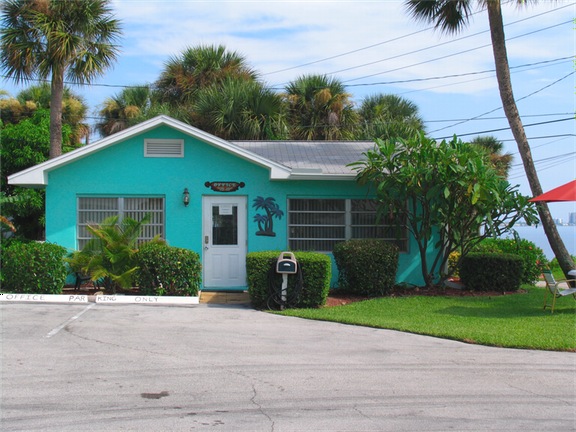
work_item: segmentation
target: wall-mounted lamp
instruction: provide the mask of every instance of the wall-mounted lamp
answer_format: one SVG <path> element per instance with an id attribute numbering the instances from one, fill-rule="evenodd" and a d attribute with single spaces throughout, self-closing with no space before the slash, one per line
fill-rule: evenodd
<path id="1" fill-rule="evenodd" d="M 190 194 L 187 188 L 185 188 L 183 194 L 183 202 L 185 206 L 188 206 L 190 201 Z"/>

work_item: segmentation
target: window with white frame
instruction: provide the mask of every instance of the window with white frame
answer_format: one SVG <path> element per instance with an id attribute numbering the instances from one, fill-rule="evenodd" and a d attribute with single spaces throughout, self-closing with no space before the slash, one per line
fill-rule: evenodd
<path id="1" fill-rule="evenodd" d="M 377 204 L 374 200 L 366 199 L 288 199 L 289 248 L 293 250 L 300 250 L 330 252 L 336 243 L 351 239 L 372 238 L 383 239 L 395 244 L 403 251 L 408 250 L 407 230 L 405 224 L 396 222 L 389 218 L 382 218 L 378 223 L 377 218 Z"/>
<path id="2" fill-rule="evenodd" d="M 139 241 L 146 241 L 151 239 L 158 235 L 164 239 L 165 235 L 164 198 L 160 197 L 78 197 L 77 238 L 78 249 L 82 249 L 85 245 L 92 237 L 87 227 L 93 224 L 99 224 L 104 221 L 107 217 L 114 216 L 118 216 L 120 221 L 125 217 L 137 220 L 142 220 L 146 215 L 150 215 L 150 222 L 144 225 Z"/>

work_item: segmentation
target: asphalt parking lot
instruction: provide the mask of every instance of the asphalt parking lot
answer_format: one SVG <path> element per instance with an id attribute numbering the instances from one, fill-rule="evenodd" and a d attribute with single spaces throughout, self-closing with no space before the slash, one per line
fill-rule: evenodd
<path id="1" fill-rule="evenodd" d="M 244 306 L 214 305 L 180 306 L 1 303 L 1 431 L 462 431 L 576 431 L 576 354 L 492 348 L 391 331 L 290 318 L 256 311 Z"/>

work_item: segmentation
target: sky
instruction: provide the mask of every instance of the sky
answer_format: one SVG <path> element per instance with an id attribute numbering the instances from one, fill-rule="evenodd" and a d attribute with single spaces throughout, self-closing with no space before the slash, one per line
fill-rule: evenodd
<path id="1" fill-rule="evenodd" d="M 465 141 L 480 135 L 491 135 L 503 142 L 506 152 L 515 156 L 509 180 L 524 194 L 532 196 L 517 149 L 503 112 L 495 76 L 487 13 L 476 8 L 468 26 L 456 35 L 446 35 L 426 23 L 416 21 L 410 17 L 402 1 L 275 1 L 113 0 L 111 4 L 116 17 L 122 22 L 123 36 L 119 42 L 121 53 L 115 65 L 90 86 L 70 87 L 88 103 L 92 122 L 105 98 L 120 92 L 123 87 L 155 82 L 169 58 L 178 56 L 188 47 L 223 44 L 228 49 L 242 54 L 264 82 L 281 92 L 287 82 L 307 74 L 325 74 L 342 80 L 355 103 L 359 105 L 364 97 L 379 93 L 400 95 L 417 105 L 429 135 L 435 138 L 450 138 L 455 134 Z M 576 178 L 575 66 L 576 40 L 576 1 L 541 1 L 536 5 L 518 8 L 515 1 L 502 5 L 514 96 L 524 123 L 543 190 L 547 191 Z M 550 203 L 552 216 L 567 221 L 569 212 L 576 212 L 576 203 Z M 26 87 L 0 78 L 0 87 L 14 96 Z"/>

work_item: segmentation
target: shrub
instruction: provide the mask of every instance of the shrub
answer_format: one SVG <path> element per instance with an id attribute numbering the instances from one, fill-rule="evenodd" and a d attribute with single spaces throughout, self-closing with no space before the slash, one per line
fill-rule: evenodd
<path id="1" fill-rule="evenodd" d="M 141 246 L 135 257 L 138 268 L 135 279 L 143 295 L 198 296 L 201 280 L 201 267 L 199 255 L 191 250 L 181 248 L 171 247 L 165 244 L 155 243 L 148 243 Z"/>
<path id="2" fill-rule="evenodd" d="M 325 304 L 329 292 L 331 275 L 331 260 L 327 255 L 314 252 L 294 252 L 298 264 L 299 274 L 288 276 L 287 297 L 292 301 L 290 306 L 309 308 L 318 307 Z M 260 309 L 272 308 L 276 306 L 275 302 L 270 302 L 273 287 L 282 287 L 282 275 L 275 273 L 276 263 L 281 251 L 263 251 L 261 252 L 252 252 L 247 255 L 247 267 L 248 289 L 253 307 Z M 298 293 L 298 285 L 301 280 L 302 286 Z"/>
<path id="3" fill-rule="evenodd" d="M 65 283 L 67 272 L 64 262 L 66 251 L 64 247 L 55 244 L 34 242 L 26 243 L 15 243 L 2 250 L 2 292 L 60 294 Z"/>
<path id="4" fill-rule="evenodd" d="M 339 287 L 355 294 L 374 296 L 380 296 L 388 294 L 395 284 L 399 255 L 398 246 L 383 240 L 371 239 L 355 239 L 336 244 L 333 250 L 334 257 L 338 267 L 339 275 Z"/>
<path id="5" fill-rule="evenodd" d="M 458 263 L 461 257 L 461 253 L 456 251 L 449 253 L 448 264 L 448 274 L 455 278 L 459 277 L 459 274 Z"/>
<path id="6" fill-rule="evenodd" d="M 462 258 L 460 266 L 460 276 L 462 281 L 466 288 L 475 291 L 490 291 L 495 290 L 504 292 L 518 290 L 522 282 L 523 262 L 522 258 L 516 254 L 494 253 L 470 253 Z"/>
<path id="7" fill-rule="evenodd" d="M 513 239 L 499 239 L 489 238 L 484 240 L 474 248 L 473 252 L 484 253 L 506 253 L 515 254 L 521 257 L 523 270 L 522 283 L 530 284 L 534 284 L 540 277 L 542 270 L 548 265 L 548 261 L 543 251 L 532 242 L 521 238 Z"/>

